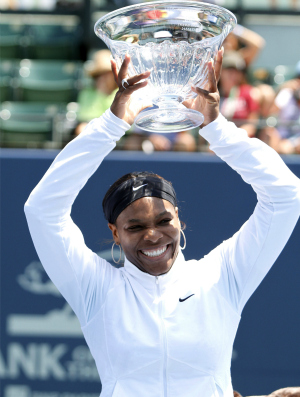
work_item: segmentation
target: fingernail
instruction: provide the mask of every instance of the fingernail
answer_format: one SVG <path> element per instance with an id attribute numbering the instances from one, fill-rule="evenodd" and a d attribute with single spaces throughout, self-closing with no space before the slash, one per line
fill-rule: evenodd
<path id="1" fill-rule="evenodd" d="M 210 61 L 212 64 L 213 66 L 214 64 L 214 60 L 215 59 L 211 58 Z"/>
<path id="2" fill-rule="evenodd" d="M 224 46 L 222 46 L 221 48 L 222 56 L 224 53 Z"/>

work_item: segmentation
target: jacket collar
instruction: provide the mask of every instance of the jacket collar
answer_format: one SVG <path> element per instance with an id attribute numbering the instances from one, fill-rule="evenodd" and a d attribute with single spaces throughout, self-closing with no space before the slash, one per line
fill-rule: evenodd
<path id="1" fill-rule="evenodd" d="M 170 270 L 165 274 L 158 276 L 153 276 L 147 273 L 143 272 L 134 265 L 126 258 L 125 259 L 123 271 L 129 275 L 134 278 L 142 285 L 147 289 L 151 289 L 156 288 L 157 281 L 161 287 L 165 287 L 169 284 L 173 283 L 174 281 L 178 280 L 180 272 L 184 266 L 185 259 L 180 249 L 178 255 Z"/>

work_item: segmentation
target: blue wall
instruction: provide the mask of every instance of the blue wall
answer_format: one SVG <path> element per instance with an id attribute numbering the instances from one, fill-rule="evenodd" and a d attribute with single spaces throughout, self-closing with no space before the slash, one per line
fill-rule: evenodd
<path id="1" fill-rule="evenodd" d="M 1 316 L 0 395 L 4 397 L 32 397 L 37 390 L 42 397 L 50 397 L 50 392 L 56 392 L 55 397 L 65 397 L 65 391 L 71 397 L 98 397 L 101 388 L 94 365 L 83 339 L 76 319 L 41 268 L 29 234 L 23 211 L 23 206 L 29 194 L 48 168 L 56 153 L 51 151 L 17 150 L 1 150 Z M 106 257 L 112 244 L 106 242 L 111 236 L 102 214 L 101 201 L 109 185 L 121 175 L 134 170 L 148 170 L 156 172 L 173 182 L 180 202 L 181 219 L 186 223 L 187 246 L 185 252 L 186 259 L 200 258 L 225 239 L 231 236 L 249 217 L 256 203 L 256 198 L 251 188 L 242 181 L 240 177 L 225 164 L 211 154 L 196 154 L 158 153 L 148 156 L 142 153 L 112 152 L 80 193 L 74 205 L 72 215 L 74 220 L 83 231 L 87 246 Z M 299 334 L 300 324 L 299 285 L 300 275 L 299 256 L 300 226 L 299 222 L 290 240 L 270 272 L 246 306 L 236 338 L 232 363 L 232 376 L 234 388 L 244 395 L 268 394 L 277 388 L 300 385 L 300 349 Z M 288 156 L 285 160 L 294 173 L 300 178 L 300 159 Z"/>

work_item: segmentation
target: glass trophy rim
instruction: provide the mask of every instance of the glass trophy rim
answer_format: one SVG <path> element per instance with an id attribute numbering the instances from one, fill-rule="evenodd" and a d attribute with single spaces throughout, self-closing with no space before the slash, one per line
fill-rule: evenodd
<path id="1" fill-rule="evenodd" d="M 222 11 L 233 19 L 230 23 L 231 23 L 232 27 L 231 31 L 237 24 L 237 19 L 235 15 L 229 10 L 224 7 L 214 4 L 207 3 L 203 2 L 193 1 L 171 0 L 164 0 L 164 2 L 159 1 L 155 1 L 135 4 L 117 9 L 108 13 L 97 20 L 94 26 L 94 31 L 97 36 L 101 38 L 98 33 L 98 29 L 103 31 L 99 25 L 105 21 L 106 21 L 117 16 L 121 13 L 134 10 L 143 7 L 143 8 L 148 7 L 154 5 L 159 5 L 164 8 L 166 5 L 174 3 L 182 6 L 188 8 L 189 6 L 193 6 L 201 9 L 201 6 L 205 6 L 207 8 L 214 9 L 219 12 Z M 214 37 L 218 37 L 218 35 Z"/>

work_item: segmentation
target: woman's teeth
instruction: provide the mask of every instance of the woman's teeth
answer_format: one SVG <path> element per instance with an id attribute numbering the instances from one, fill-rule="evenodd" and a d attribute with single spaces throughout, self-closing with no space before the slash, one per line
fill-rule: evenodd
<path id="1" fill-rule="evenodd" d="M 148 256 L 153 257 L 159 256 L 164 253 L 167 249 L 167 246 L 164 246 L 164 247 L 154 250 L 148 250 L 146 251 L 142 250 L 142 253 Z"/>

